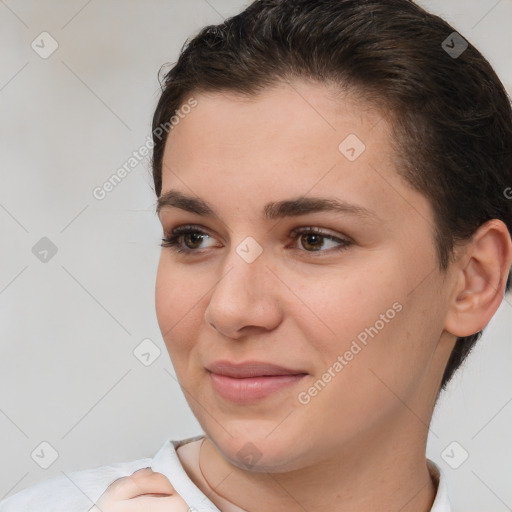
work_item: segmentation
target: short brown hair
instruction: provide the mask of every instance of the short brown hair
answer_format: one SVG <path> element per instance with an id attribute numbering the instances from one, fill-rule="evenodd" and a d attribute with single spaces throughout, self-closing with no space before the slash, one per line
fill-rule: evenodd
<path id="1" fill-rule="evenodd" d="M 432 203 L 435 219 L 435 238 L 440 270 L 448 269 L 456 245 L 469 239 L 479 226 L 493 218 L 502 220 L 512 234 L 512 200 L 506 193 L 512 185 L 512 112 L 509 98 L 501 82 L 484 56 L 461 36 L 445 21 L 408 0 L 260 0 L 252 3 L 242 12 L 218 25 L 207 26 L 184 44 L 178 60 L 163 79 L 161 96 L 153 117 L 153 175 L 156 196 L 160 196 L 162 184 L 162 162 L 166 136 L 155 135 L 155 131 L 175 114 L 188 95 L 194 92 L 225 90 L 252 95 L 278 82 L 294 78 L 304 78 L 350 90 L 391 115 L 397 171 Z M 441 391 L 462 363 L 482 333 L 478 332 L 470 336 L 458 338 L 442 378 Z M 449 51 L 456 43 L 461 55 Z M 510 291 L 510 273 L 505 288 Z"/>

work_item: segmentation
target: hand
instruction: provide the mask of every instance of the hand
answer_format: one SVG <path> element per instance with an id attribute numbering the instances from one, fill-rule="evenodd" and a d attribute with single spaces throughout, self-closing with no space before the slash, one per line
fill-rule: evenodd
<path id="1" fill-rule="evenodd" d="M 189 507 L 177 492 L 169 481 L 163 474 L 154 471 L 150 468 L 143 468 L 128 476 L 120 478 L 111 483 L 92 508 L 87 512 L 189 512 Z"/>

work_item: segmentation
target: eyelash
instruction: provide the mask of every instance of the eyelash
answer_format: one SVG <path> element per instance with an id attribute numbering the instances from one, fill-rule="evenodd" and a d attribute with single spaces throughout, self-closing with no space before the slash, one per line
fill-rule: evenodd
<path id="1" fill-rule="evenodd" d="M 170 236 L 162 238 L 161 247 L 167 247 L 178 253 L 184 254 L 201 253 L 201 249 L 193 249 L 183 248 L 179 242 L 179 238 L 184 235 L 191 234 L 198 234 L 210 236 L 198 226 L 190 225 L 184 225 L 176 228 L 171 232 Z M 312 253 L 323 253 L 331 251 L 342 251 L 347 249 L 353 242 L 348 239 L 342 239 L 329 234 L 315 227 L 301 227 L 291 231 L 290 235 L 295 241 L 302 235 L 306 235 L 310 234 L 319 235 L 327 239 L 340 243 L 339 246 L 326 251 L 326 250 L 311 251 L 303 250 L 303 252 Z"/>

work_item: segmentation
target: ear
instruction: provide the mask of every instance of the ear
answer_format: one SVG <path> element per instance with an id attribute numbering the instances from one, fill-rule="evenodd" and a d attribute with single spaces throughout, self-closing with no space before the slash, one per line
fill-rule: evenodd
<path id="1" fill-rule="evenodd" d="M 506 225 L 500 220 L 492 219 L 480 226 L 471 239 L 463 248 L 463 253 L 454 264 L 455 276 L 455 284 L 448 311 L 445 324 L 445 330 L 459 337 L 469 336 L 482 330 L 489 322 L 501 303 L 505 292 L 505 287 L 512 262 L 512 241 Z"/>

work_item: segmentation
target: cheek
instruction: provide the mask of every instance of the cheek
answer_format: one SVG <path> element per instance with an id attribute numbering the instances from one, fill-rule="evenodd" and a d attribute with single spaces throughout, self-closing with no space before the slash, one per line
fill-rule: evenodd
<path id="1" fill-rule="evenodd" d="M 173 319 L 176 314 L 176 309 L 180 303 L 176 301 L 178 294 L 179 287 L 173 274 L 164 262 L 165 256 L 162 254 L 159 262 L 156 279 L 155 288 L 155 303 L 156 313 L 160 329 L 163 335 L 172 327 L 173 323 Z"/>
<path id="2" fill-rule="evenodd" d="M 405 280 L 399 281 L 398 276 L 391 291 L 359 304 L 359 311 L 353 310 L 353 318 L 349 319 L 352 335 L 344 338 L 342 355 L 345 361 L 351 359 L 344 365 L 343 378 L 338 380 L 339 385 L 343 384 L 344 390 L 350 389 L 351 393 L 343 398 L 345 402 L 344 408 L 358 410 L 361 403 L 365 405 L 363 414 L 373 415 L 372 411 L 391 409 L 396 406 L 400 407 L 400 400 L 408 400 L 415 396 L 430 370 L 430 365 L 442 328 L 442 307 L 432 294 L 429 288 L 410 294 Z"/>
<path id="3" fill-rule="evenodd" d="M 313 277 L 301 281 L 294 279 L 302 284 L 295 295 L 303 301 L 295 301 L 293 317 L 299 321 L 306 340 L 315 340 L 316 349 L 325 363 L 350 349 L 352 342 L 358 340 L 363 348 L 365 341 L 375 338 L 385 338 L 391 324 L 399 322 L 401 295 L 397 276 L 390 271 L 390 267 L 385 261 L 371 266 L 361 263 L 332 272 L 321 280 L 317 280 Z"/>
<path id="4" fill-rule="evenodd" d="M 372 298 L 369 287 L 367 299 L 347 300 L 343 297 L 331 303 L 329 314 L 335 335 L 316 339 L 317 363 L 314 374 L 305 384 L 299 399 L 302 405 L 298 409 L 308 416 L 311 428 L 325 433 L 326 438 L 340 437 L 340 425 L 349 439 L 363 429 L 370 429 L 403 408 L 401 401 L 414 394 L 422 373 L 427 370 L 431 347 L 417 339 L 423 327 L 418 325 L 416 304 L 407 303 L 398 293 L 376 293 Z M 322 411 L 313 415 L 312 411 Z"/>
<path id="5" fill-rule="evenodd" d="M 188 340 L 193 338 L 195 329 L 200 323 L 197 317 L 200 312 L 200 299 L 202 295 L 194 283 L 198 283 L 197 275 L 187 277 L 186 271 L 178 270 L 175 265 L 170 262 L 166 254 L 162 252 L 157 272 L 155 290 L 155 306 L 158 323 L 164 340 L 170 354 L 177 349 L 184 348 L 189 344 Z"/>
<path id="6" fill-rule="evenodd" d="M 376 397 L 377 403 L 386 393 L 386 389 L 377 377 L 381 377 L 391 388 L 407 393 L 425 370 L 434 349 L 439 328 L 439 315 L 429 287 L 411 292 L 410 282 L 414 282 L 416 277 L 412 269 L 397 264 L 398 256 L 390 253 L 387 257 L 377 256 L 372 267 L 350 267 L 350 273 L 344 271 L 328 281 L 303 283 L 300 294 L 317 314 L 317 318 L 310 313 L 298 315 L 299 305 L 294 316 L 300 323 L 300 329 L 316 353 L 315 378 L 321 377 L 329 370 L 337 375 L 333 388 L 358 389 L 342 399 L 346 401 L 368 399 L 367 393 Z"/>

